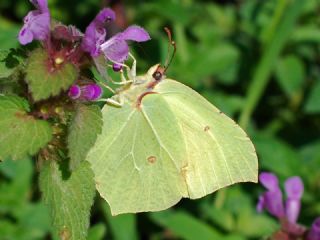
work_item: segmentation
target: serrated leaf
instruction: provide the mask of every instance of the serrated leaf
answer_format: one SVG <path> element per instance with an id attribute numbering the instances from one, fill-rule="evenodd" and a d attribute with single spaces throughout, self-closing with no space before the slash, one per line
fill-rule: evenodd
<path id="1" fill-rule="evenodd" d="M 32 116 L 28 115 L 29 107 L 27 101 L 22 98 L 14 96 L 0 96 L 0 159 L 4 159 L 10 157 L 13 159 L 18 159 L 28 155 L 34 155 L 51 140 L 52 134 L 52 129 L 48 122 L 36 119 Z"/>
<path id="2" fill-rule="evenodd" d="M 21 57 L 18 56 L 18 52 L 16 50 L 12 49 L 10 50 L 0 50 L 0 78 L 7 78 L 11 76 L 15 71 L 17 67 L 18 67 L 22 60 Z"/>
<path id="3" fill-rule="evenodd" d="M 70 162 L 70 168 L 75 169 L 81 161 L 85 160 L 86 155 L 95 142 L 97 137 L 101 133 L 102 125 L 102 115 L 101 111 L 99 107 L 95 105 L 89 105 L 79 104 L 73 117 L 70 124 L 69 131 L 68 139 L 68 143 Z"/>
<path id="4" fill-rule="evenodd" d="M 7 66 L 6 65 L 6 58 L 9 52 L 8 50 L 1 50 L 0 53 L 0 78 L 6 78 L 8 77 L 12 74 L 13 70 Z"/>
<path id="5" fill-rule="evenodd" d="M 35 101 L 37 101 L 49 98 L 49 97 L 58 95 L 62 90 L 67 90 L 78 77 L 78 70 L 73 64 L 66 62 L 57 67 L 53 67 L 47 53 L 43 49 L 38 49 L 33 52 L 29 58 L 29 62 L 26 71 L 26 80 L 29 86 L 29 88 Z"/>
<path id="6" fill-rule="evenodd" d="M 49 206 L 53 223 L 55 234 L 64 240 L 85 240 L 86 238 L 89 225 L 90 210 L 92 205 L 95 194 L 95 188 L 92 171 L 88 162 L 81 163 L 77 169 L 73 172 L 68 180 L 63 180 L 59 167 L 55 161 L 45 162 L 40 174 L 40 188 L 43 194 L 43 199 Z"/>

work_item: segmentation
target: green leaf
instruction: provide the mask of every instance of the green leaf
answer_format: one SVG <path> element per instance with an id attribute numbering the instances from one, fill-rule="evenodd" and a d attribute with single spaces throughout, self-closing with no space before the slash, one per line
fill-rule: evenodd
<path id="1" fill-rule="evenodd" d="M 15 94 L 19 95 L 23 95 L 24 94 L 23 89 L 24 88 L 19 81 L 22 77 L 21 70 L 23 69 L 24 65 L 23 63 L 25 56 L 24 50 L 20 49 L 11 49 L 9 50 L 0 50 L 0 92 L 4 95 Z"/>
<path id="2" fill-rule="evenodd" d="M 306 113 L 311 113 L 311 114 L 315 113 L 319 113 L 320 111 L 320 82 L 318 79 L 316 83 L 317 84 L 315 84 L 311 90 L 311 91 L 307 99 L 305 104 L 304 109 Z"/>
<path id="3" fill-rule="evenodd" d="M 314 206 L 311 205 L 311 201 L 318 202 L 319 195 L 315 194 L 318 188 L 320 175 L 319 171 L 320 159 L 320 143 L 319 139 L 314 141 L 308 142 L 299 149 L 299 155 L 301 156 L 301 160 L 300 171 L 305 185 L 308 186 L 305 190 L 304 196 L 306 205 L 310 205 L 310 212 L 319 212 L 320 208 L 320 204 L 314 204 Z"/>
<path id="4" fill-rule="evenodd" d="M 19 97 L 13 96 L 0 96 L 0 145 L 0 159 L 4 159 L 10 157 L 14 159 L 18 159 L 28 155 L 34 155 L 51 140 L 52 134 L 52 129 L 48 122 L 36 119 L 32 116 L 28 115 L 29 107 L 27 101 Z"/>
<path id="5" fill-rule="evenodd" d="M 241 110 L 244 102 L 244 100 L 241 96 L 228 94 L 225 94 L 218 91 L 205 91 L 201 93 L 204 97 L 220 109 L 229 116 L 233 116 Z"/>
<path id="6" fill-rule="evenodd" d="M 106 229 L 106 225 L 101 223 L 97 223 L 99 224 L 96 224 L 89 229 L 88 234 L 87 240 L 103 240 L 107 230 Z"/>
<path id="7" fill-rule="evenodd" d="M 299 171 L 301 170 L 299 158 L 299 155 L 295 152 L 294 148 L 287 143 L 281 140 L 265 134 L 258 134 L 253 137 L 254 138 L 254 142 L 260 157 L 260 163 L 262 168 L 265 168 L 280 175 L 287 177 L 294 175 L 299 175 Z"/>
<path id="8" fill-rule="evenodd" d="M 75 112 L 69 126 L 68 144 L 70 161 L 70 165 L 71 169 L 75 169 L 81 161 L 85 159 L 88 152 L 95 142 L 97 137 L 101 132 L 102 126 L 102 116 L 101 111 L 99 107 L 95 105 L 90 105 L 78 104 Z"/>
<path id="9" fill-rule="evenodd" d="M 222 227 L 226 228 L 230 222 L 230 217 L 233 219 L 232 224 L 232 229 L 229 229 L 230 232 L 239 234 L 244 235 L 246 240 L 250 237 L 254 237 L 258 238 L 262 236 L 268 236 L 278 229 L 276 221 L 266 215 L 257 213 L 255 207 L 256 203 L 256 199 L 252 198 L 252 192 L 246 193 L 239 185 L 229 188 L 224 191 L 220 191 L 215 199 L 215 203 L 211 207 L 211 209 L 207 209 L 208 214 L 215 223 Z M 215 214 L 217 209 L 224 213 L 220 218 Z M 223 196 L 219 195 L 222 193 Z"/>
<path id="10" fill-rule="evenodd" d="M 1 16 L 0 17 L 0 38 L 1 48 L 7 49 L 12 48 L 19 46 L 18 38 L 17 37 L 21 28 L 21 25 L 19 24 L 14 24 L 10 21 L 7 20 Z"/>
<path id="11" fill-rule="evenodd" d="M 307 42 L 320 43 L 320 31 L 318 26 L 316 25 L 308 25 L 304 26 L 301 26 L 295 29 L 295 30 L 292 37 L 294 41 L 301 42 Z"/>
<path id="12" fill-rule="evenodd" d="M 227 231 L 232 231 L 235 227 L 235 220 L 233 214 L 225 209 L 223 209 L 217 208 L 212 206 L 212 207 L 208 213 L 206 213 L 211 220 L 220 227 Z"/>
<path id="13" fill-rule="evenodd" d="M 28 84 L 33 97 L 35 101 L 37 101 L 49 98 L 49 97 L 58 95 L 62 90 L 67 90 L 78 77 L 78 71 L 76 67 L 72 64 L 68 62 L 65 62 L 56 67 L 51 63 L 54 59 L 49 59 L 48 54 L 42 49 L 37 49 L 31 54 L 26 71 L 26 80 Z"/>
<path id="14" fill-rule="evenodd" d="M 293 97 L 301 91 L 304 81 L 305 75 L 305 71 L 303 63 L 299 58 L 293 55 L 290 55 L 280 59 L 276 67 L 276 73 L 277 79 L 280 85 L 284 91 L 289 97 Z"/>
<path id="15" fill-rule="evenodd" d="M 10 76 L 14 71 L 14 68 L 9 65 L 7 59 L 10 52 L 9 50 L 0 50 L 0 78 L 6 78 Z"/>
<path id="16" fill-rule="evenodd" d="M 205 48 L 205 47 L 200 48 L 196 47 L 191 48 L 192 57 L 192 61 L 190 61 L 191 67 L 183 61 L 178 62 L 176 68 L 172 69 L 173 75 L 179 76 L 181 79 L 178 80 L 182 81 L 191 87 L 199 86 L 200 80 L 214 74 L 222 74 L 226 71 L 230 71 L 230 66 L 233 66 L 238 61 L 239 57 L 239 51 L 233 46 L 229 44 L 221 44 L 216 47 Z M 179 73 L 183 73 L 180 77 L 177 72 L 173 71 L 177 69 Z M 229 83 L 230 84 L 234 83 L 231 80 Z"/>
<path id="17" fill-rule="evenodd" d="M 250 206 L 250 208 L 243 209 L 243 211 L 239 214 L 237 222 L 237 231 L 247 237 L 246 239 L 250 237 L 253 237 L 258 238 L 262 236 L 268 236 L 278 229 L 278 225 L 274 220 L 269 217 L 265 215 L 254 213 L 252 212 L 253 206 Z"/>
<path id="18" fill-rule="evenodd" d="M 137 230 L 136 215 L 132 214 L 123 214 L 116 216 L 112 216 L 110 210 L 110 208 L 107 203 L 103 202 L 102 204 L 103 210 L 105 212 L 103 212 L 107 219 L 107 221 L 110 226 L 112 232 L 113 238 L 113 239 L 118 240 L 135 240 L 139 239 Z"/>
<path id="19" fill-rule="evenodd" d="M 156 213 L 151 213 L 150 216 L 153 221 L 157 223 L 163 227 L 170 229 L 175 235 L 183 239 L 188 240 L 201 239 L 201 240 L 224 239 L 221 234 L 211 227 L 205 223 L 192 216 L 185 212 L 181 211 L 173 211 L 167 210 L 162 212 Z"/>
<path id="20" fill-rule="evenodd" d="M 19 228 L 19 232 L 20 238 L 15 238 L 17 239 L 26 240 L 28 235 L 30 240 L 39 239 L 43 239 L 48 234 L 51 229 L 50 217 L 49 212 L 47 207 L 44 203 L 40 202 L 35 204 L 33 203 L 28 203 L 20 207 L 16 214 L 18 222 L 17 227 Z"/>
<path id="21" fill-rule="evenodd" d="M 0 176 L 0 213 L 2 221 L 0 221 L 0 227 L 1 239 L 11 240 L 32 240 L 43 239 L 50 229 L 50 221 L 48 212 L 44 204 L 31 202 L 31 193 L 33 178 L 33 167 L 32 160 L 28 158 L 21 161 L 14 161 L 10 159 L 0 163 L 0 175 L 6 177 L 6 181 Z M 12 221 L 12 230 L 8 229 L 9 226 Z M 9 220 L 6 225 L 5 220 Z"/>
<path id="22" fill-rule="evenodd" d="M 14 215 L 17 212 L 21 211 L 21 208 L 25 206 L 28 200 L 30 192 L 29 193 L 32 182 L 33 167 L 31 159 L 27 158 L 22 161 L 14 161 L 10 159 L 0 163 L 0 173 L 6 177 L 9 181 L 1 181 L 0 186 L 0 213 L 10 213 Z"/>
<path id="23" fill-rule="evenodd" d="M 162 210 L 175 205 L 182 197 L 196 199 L 234 183 L 250 181 L 257 182 L 257 158 L 251 141 L 242 129 L 232 120 L 194 91 L 181 83 L 166 78 L 156 85 L 152 91 L 158 94 L 145 94 L 150 91 L 149 84 L 154 82 L 152 75 L 157 66 L 153 66 L 146 75 L 137 78 L 146 80 L 145 84 L 134 85 L 126 92 L 121 93 L 125 101 L 124 105 L 120 108 L 105 105 L 102 111 L 104 122 L 102 132 L 98 137 L 94 147 L 90 150 L 87 159 L 91 162 L 97 184 L 97 189 L 101 195 L 110 205 L 112 214 Z M 137 107 L 140 98 L 144 97 L 142 103 Z"/>
<path id="24" fill-rule="evenodd" d="M 62 179 L 61 173 L 55 159 L 51 159 L 50 162 L 45 162 L 40 174 L 40 188 L 43 194 L 44 201 L 49 205 L 54 228 L 56 235 L 66 240 L 84 240 L 86 239 L 89 223 L 90 210 L 92 205 L 95 194 L 95 189 L 92 170 L 91 171 L 89 163 L 85 162 L 81 163 L 77 169 L 72 173 L 71 177 L 67 180 Z"/>

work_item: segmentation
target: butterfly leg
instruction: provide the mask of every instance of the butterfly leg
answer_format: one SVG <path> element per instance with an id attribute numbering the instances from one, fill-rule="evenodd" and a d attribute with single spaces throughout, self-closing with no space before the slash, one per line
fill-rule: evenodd
<path id="1" fill-rule="evenodd" d="M 116 94 L 116 91 L 114 90 L 109 86 L 104 83 L 101 82 L 100 84 L 104 86 L 102 87 L 104 87 L 114 94 Z"/>
<path id="2" fill-rule="evenodd" d="M 118 107 L 122 107 L 123 106 L 123 102 L 120 102 L 119 100 L 119 102 L 113 99 L 109 98 L 110 99 L 106 99 L 106 103 L 110 105 L 112 105 Z"/>
<path id="3" fill-rule="evenodd" d="M 129 80 L 126 79 L 123 69 L 120 70 L 121 80 L 120 82 L 117 82 L 111 79 L 112 78 L 108 79 L 114 84 L 119 85 L 125 85 L 129 83 L 131 83 L 134 81 L 132 80 L 131 80 L 129 72 L 131 71 L 130 67 L 127 65 L 122 63 L 114 62 L 116 64 L 120 65 L 125 68 L 126 68 L 126 73 L 128 74 L 126 74 L 129 78 Z M 108 63 L 108 67 L 113 68 L 113 66 L 109 64 Z"/>
<path id="4" fill-rule="evenodd" d="M 136 66 L 137 62 L 134 56 L 129 52 L 129 56 L 133 59 L 133 63 L 131 68 L 128 74 L 129 74 L 129 78 L 133 80 L 133 82 L 135 82 L 136 74 Z"/>
<path id="5" fill-rule="evenodd" d="M 103 99 L 99 99 L 98 101 L 106 102 L 107 104 L 112 105 L 118 107 L 122 107 L 124 103 L 124 99 L 123 95 L 118 95 L 118 99 L 111 98 Z"/>

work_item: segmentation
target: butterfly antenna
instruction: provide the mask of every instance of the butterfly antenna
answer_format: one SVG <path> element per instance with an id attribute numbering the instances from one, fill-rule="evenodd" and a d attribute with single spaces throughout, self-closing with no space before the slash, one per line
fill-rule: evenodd
<path id="1" fill-rule="evenodd" d="M 168 36 L 168 42 L 169 40 L 168 49 L 167 58 L 163 67 L 160 64 L 157 68 L 153 75 L 152 75 L 155 81 L 148 87 L 151 89 L 162 79 L 164 75 L 171 63 L 176 52 L 176 45 L 175 41 L 172 40 L 172 36 L 171 32 L 169 28 L 165 27 L 164 29 L 166 32 Z M 173 52 L 171 56 L 169 58 L 170 52 L 170 47 L 173 46 Z"/>
<path id="2" fill-rule="evenodd" d="M 168 38 L 169 43 L 168 46 L 167 58 L 164 66 L 165 71 L 167 70 L 171 63 L 175 55 L 176 51 L 176 45 L 175 41 L 172 40 L 172 36 L 171 31 L 169 28 L 165 27 L 164 28 L 165 32 L 166 31 Z M 173 48 L 173 52 L 171 56 L 169 58 L 170 51 L 170 47 L 172 46 Z"/>

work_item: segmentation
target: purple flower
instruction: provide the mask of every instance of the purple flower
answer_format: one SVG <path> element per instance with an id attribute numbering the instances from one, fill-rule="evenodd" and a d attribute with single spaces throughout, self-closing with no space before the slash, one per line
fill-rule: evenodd
<path id="1" fill-rule="evenodd" d="M 290 177 L 285 183 L 285 190 L 287 195 L 287 199 L 285 205 L 285 209 L 287 218 L 289 222 L 294 223 L 297 221 L 300 211 L 301 203 L 301 199 L 304 189 L 303 183 L 299 177 Z"/>
<path id="2" fill-rule="evenodd" d="M 69 97 L 75 100 L 76 99 L 88 101 L 94 101 L 100 98 L 102 94 L 102 90 L 100 86 L 96 84 L 90 84 L 82 86 L 74 85 L 71 86 L 68 93 Z"/>
<path id="3" fill-rule="evenodd" d="M 20 30 L 18 38 L 20 43 L 23 45 L 25 45 L 33 41 L 34 40 L 45 40 L 48 38 L 50 30 L 50 17 L 49 10 L 47 4 L 47 0 L 30 0 L 33 5 L 38 9 L 36 10 L 30 11 L 24 19 L 24 24 L 21 30 Z"/>
<path id="4" fill-rule="evenodd" d="M 288 179 L 285 183 L 285 189 L 287 197 L 286 202 L 284 207 L 282 199 L 282 193 L 278 183 L 278 178 L 273 174 L 264 172 L 260 174 L 259 179 L 261 184 L 269 190 L 259 197 L 259 200 L 257 206 L 257 211 L 260 212 L 265 208 L 267 209 L 269 213 L 275 216 L 280 219 L 284 217 L 291 223 L 296 223 L 300 211 L 301 199 L 304 189 L 303 183 L 300 177 L 292 177 Z"/>
<path id="5" fill-rule="evenodd" d="M 105 8 L 99 12 L 95 18 L 89 25 L 86 29 L 84 37 L 82 43 L 82 48 L 85 52 L 89 52 L 92 57 L 97 57 L 100 53 L 100 45 L 105 41 L 106 35 L 106 30 L 104 26 L 104 25 L 107 21 L 111 21 L 115 20 L 115 15 L 114 11 L 109 8 Z"/>
<path id="6" fill-rule="evenodd" d="M 151 39 L 150 38 L 149 34 L 142 28 L 134 25 L 129 27 L 125 30 L 124 31 L 117 34 L 111 38 L 101 45 L 101 49 L 103 52 L 106 58 L 113 62 L 117 63 L 121 63 L 127 59 L 129 52 L 129 47 L 126 41 L 130 40 L 138 42 L 143 42 Z"/>
<path id="7" fill-rule="evenodd" d="M 320 218 L 317 218 L 313 223 L 309 232 L 307 236 L 307 240 L 319 240 L 320 238 Z"/>
<path id="8" fill-rule="evenodd" d="M 264 172 L 260 174 L 259 179 L 261 183 L 268 191 L 259 197 L 259 201 L 257 205 L 257 211 L 260 212 L 265 208 L 269 211 L 269 213 L 279 218 L 282 218 L 285 214 L 283 213 L 285 213 L 282 200 L 282 193 L 280 188 L 279 187 L 278 182 L 278 178 L 273 174 Z"/>

